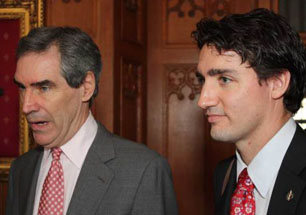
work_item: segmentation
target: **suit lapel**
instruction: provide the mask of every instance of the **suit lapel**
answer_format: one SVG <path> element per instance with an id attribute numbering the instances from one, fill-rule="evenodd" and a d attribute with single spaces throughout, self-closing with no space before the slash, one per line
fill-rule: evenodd
<path id="1" fill-rule="evenodd" d="M 230 202 L 232 194 L 234 191 L 236 187 L 236 180 L 237 164 L 236 159 L 233 164 L 229 179 L 224 192 L 220 199 L 219 203 L 216 206 L 216 214 L 219 215 L 226 215 L 230 214 Z"/>
<path id="2" fill-rule="evenodd" d="M 29 156 L 30 159 L 26 162 L 22 168 L 20 184 L 19 196 L 20 206 L 20 210 L 22 214 L 31 215 L 33 214 L 33 210 L 37 183 L 40 167 L 41 162 L 43 154 L 43 148 L 39 147 L 32 151 L 33 155 Z"/>
<path id="3" fill-rule="evenodd" d="M 303 130 L 298 126 L 296 132 L 290 145 L 284 158 L 277 177 L 272 194 L 268 210 L 268 214 L 295 214 L 298 202 L 301 195 L 305 188 L 305 181 L 300 178 L 299 175 L 306 166 L 306 156 L 305 158 L 306 150 L 306 136 Z"/>
<path id="4" fill-rule="evenodd" d="M 94 214 L 111 182 L 113 177 L 113 173 L 104 163 L 114 158 L 114 150 L 113 145 L 111 141 L 111 134 L 106 131 L 101 125 L 99 125 L 98 132 L 92 145 L 89 150 L 83 165 L 74 190 L 73 195 L 68 208 L 67 214 L 79 215 L 84 214 Z"/>

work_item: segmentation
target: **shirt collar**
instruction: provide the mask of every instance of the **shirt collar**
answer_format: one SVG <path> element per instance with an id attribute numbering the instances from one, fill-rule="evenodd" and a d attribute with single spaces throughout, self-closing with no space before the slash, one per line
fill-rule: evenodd
<path id="1" fill-rule="evenodd" d="M 278 131 L 258 153 L 251 162 L 248 166 L 244 163 L 238 151 L 236 149 L 237 163 L 237 181 L 239 176 L 243 169 L 247 167 L 248 173 L 251 179 L 259 193 L 263 198 L 267 197 L 269 189 L 273 186 L 280 167 L 283 159 L 288 148 L 294 135 L 296 128 L 296 123 L 291 117 L 286 124 Z"/>

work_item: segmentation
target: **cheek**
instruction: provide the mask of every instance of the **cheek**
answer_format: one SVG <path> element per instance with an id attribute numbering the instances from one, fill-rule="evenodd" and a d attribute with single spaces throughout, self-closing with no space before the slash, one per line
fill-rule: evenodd
<path id="1" fill-rule="evenodd" d="M 232 120 L 236 119 L 241 120 L 241 117 L 247 117 L 248 114 L 254 105 L 253 100 L 250 96 L 248 91 L 243 91 L 245 92 L 239 92 L 241 93 L 236 92 L 229 95 L 225 95 L 227 96 L 223 98 L 223 100 L 222 104 L 225 114 Z"/>
<path id="2" fill-rule="evenodd" d="M 60 131 L 66 131 L 68 128 L 69 130 L 70 125 L 76 116 L 78 112 L 79 108 L 79 106 L 75 100 L 76 99 L 68 99 L 61 101 L 61 103 L 56 106 L 56 108 L 53 113 L 53 116 L 57 126 Z"/>
<path id="3" fill-rule="evenodd" d="M 77 94 L 68 93 L 64 93 L 59 96 L 53 96 L 53 100 L 46 102 L 45 106 L 48 111 L 53 117 L 58 118 L 63 118 L 61 119 L 57 119 L 57 121 L 62 121 L 74 112 L 75 112 L 75 109 L 77 109 L 79 105 L 77 101 L 79 100 Z"/>
<path id="4" fill-rule="evenodd" d="M 79 93 L 72 93 L 68 95 L 67 95 L 63 102 L 64 109 L 67 115 L 72 115 L 76 114 L 76 113 L 80 108 L 82 103 L 81 96 Z"/>
<path id="5" fill-rule="evenodd" d="M 236 101 L 235 106 L 237 111 L 241 116 L 242 117 L 246 119 L 250 117 L 258 117 L 263 112 L 264 112 L 268 103 L 266 92 L 262 90 L 257 88 L 258 89 L 249 89 L 244 92 Z"/>

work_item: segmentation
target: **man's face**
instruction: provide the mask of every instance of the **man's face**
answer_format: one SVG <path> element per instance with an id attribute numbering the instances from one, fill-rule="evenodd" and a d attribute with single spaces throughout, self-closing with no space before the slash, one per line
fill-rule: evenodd
<path id="1" fill-rule="evenodd" d="M 203 78 L 203 86 L 199 100 L 198 105 L 205 110 L 208 121 L 211 125 L 211 136 L 216 140 L 227 142 L 249 141 L 267 126 L 266 119 L 268 114 L 271 110 L 271 106 L 270 87 L 263 81 L 260 85 L 255 71 L 249 67 L 248 63 L 242 63 L 241 58 L 238 54 L 232 51 L 225 51 L 220 54 L 213 46 L 204 46 L 200 53 L 198 68 L 201 78 Z"/>
<path id="2" fill-rule="evenodd" d="M 75 134 L 86 118 L 88 114 L 88 111 L 86 112 L 82 103 L 82 99 L 83 87 L 77 88 L 71 88 L 61 74 L 60 65 L 60 54 L 56 46 L 52 46 L 47 51 L 40 53 L 29 53 L 21 57 L 18 61 L 15 76 L 15 81 L 20 88 L 22 108 L 30 127 L 32 128 L 34 138 L 36 143 L 45 147 L 50 148 L 63 145 Z"/>

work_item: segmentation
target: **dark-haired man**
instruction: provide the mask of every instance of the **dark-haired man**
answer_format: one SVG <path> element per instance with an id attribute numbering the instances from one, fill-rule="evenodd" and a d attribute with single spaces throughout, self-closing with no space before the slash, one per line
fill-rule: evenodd
<path id="1" fill-rule="evenodd" d="M 13 162 L 10 171 L 6 215 L 78 215 L 109 214 L 118 215 L 122 214 L 159 215 L 177 214 L 177 210 L 170 169 L 166 160 L 143 145 L 130 142 L 108 132 L 102 125 L 95 121 L 90 111 L 93 98 L 98 94 L 98 82 L 101 69 L 101 57 L 98 47 L 87 34 L 76 28 L 64 27 L 45 27 L 32 30 L 28 35 L 20 40 L 17 51 L 17 67 L 14 79 L 20 89 L 22 104 L 22 109 L 31 128 L 34 139 L 38 147 L 21 156 Z"/>
<path id="2" fill-rule="evenodd" d="M 299 35 L 286 22 L 282 17 L 266 9 L 257 9 L 248 13 L 228 15 L 219 21 L 208 19 L 201 20 L 197 25 L 197 29 L 193 34 L 201 50 L 198 64 L 199 78 L 203 85 L 198 104 L 205 112 L 208 121 L 211 125 L 211 136 L 216 140 L 236 144 L 236 155 L 220 163 L 215 172 L 214 185 L 216 214 L 229 215 L 247 214 L 258 215 L 271 214 L 275 215 L 306 214 L 306 136 L 302 129 L 295 122 L 292 117 L 300 107 L 305 93 L 306 73 L 306 60 L 305 49 Z"/>

